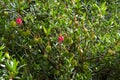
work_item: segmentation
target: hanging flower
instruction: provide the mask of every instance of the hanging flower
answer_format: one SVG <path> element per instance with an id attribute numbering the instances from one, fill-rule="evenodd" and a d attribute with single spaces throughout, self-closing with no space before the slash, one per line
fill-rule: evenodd
<path id="1" fill-rule="evenodd" d="M 18 17 L 16 20 L 16 22 L 19 26 L 20 25 L 22 24 L 22 18 Z"/>
<path id="2" fill-rule="evenodd" d="M 60 42 L 60 43 L 64 41 L 64 38 L 61 34 L 58 38 L 58 42 Z"/>

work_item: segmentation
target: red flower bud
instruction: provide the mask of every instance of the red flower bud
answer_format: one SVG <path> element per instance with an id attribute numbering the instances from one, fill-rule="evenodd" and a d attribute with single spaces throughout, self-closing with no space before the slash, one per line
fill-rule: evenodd
<path id="1" fill-rule="evenodd" d="M 22 18 L 18 17 L 16 20 L 16 22 L 19 26 L 20 25 L 22 24 Z"/>
<path id="2" fill-rule="evenodd" d="M 58 42 L 60 42 L 60 43 L 64 41 L 64 38 L 61 34 L 58 38 Z"/>

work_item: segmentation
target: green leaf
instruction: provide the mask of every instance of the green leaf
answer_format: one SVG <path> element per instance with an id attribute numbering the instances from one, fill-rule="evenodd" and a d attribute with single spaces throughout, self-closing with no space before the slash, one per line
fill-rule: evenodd
<path id="1" fill-rule="evenodd" d="M 44 25 L 43 27 L 44 33 L 47 34 L 47 31 Z"/>
<path id="2" fill-rule="evenodd" d="M 4 52 L 0 51 L 0 64 L 2 62 L 4 58 L 3 53 Z"/>
<path id="3" fill-rule="evenodd" d="M 93 6 L 97 8 L 99 12 L 100 14 L 101 12 L 100 8 L 97 4 L 93 4 Z"/>
<path id="4" fill-rule="evenodd" d="M 102 2 L 101 9 L 102 14 L 105 14 L 107 8 L 106 3 L 105 1 L 103 4 Z"/>
<path id="5" fill-rule="evenodd" d="M 4 49 L 5 47 L 3 44 L 1 47 L 0 45 L 0 50 Z"/>
<path id="6" fill-rule="evenodd" d="M 22 64 L 24 65 L 20 65 L 17 69 L 18 71 L 22 68 L 26 66 L 28 64 Z"/>

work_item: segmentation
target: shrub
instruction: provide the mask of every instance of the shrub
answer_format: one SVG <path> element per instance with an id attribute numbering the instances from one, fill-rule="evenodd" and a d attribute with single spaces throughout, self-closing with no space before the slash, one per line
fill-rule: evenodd
<path id="1" fill-rule="evenodd" d="M 11 0 L 13 1 L 7 0 L 1 0 L 0 3 L 1 7 L 0 8 L 0 16 L 1 14 L 0 21 L 0 42 L 6 46 L 4 51 L 8 51 L 15 59 L 13 61 L 17 62 L 18 60 L 20 64 L 26 64 L 22 70 L 16 73 L 21 73 L 20 75 L 22 80 L 49 80 L 47 79 L 54 80 L 75 80 L 73 79 L 82 80 L 91 80 L 89 79 L 98 80 L 107 80 L 105 79 L 115 80 L 119 78 L 120 65 L 119 64 L 120 58 L 119 60 L 120 54 L 119 56 L 120 48 L 120 34 L 119 27 L 120 23 L 119 6 L 118 4 L 120 3 L 118 0 L 100 0 L 102 1 L 94 0 L 89 1 L 85 0 L 59 0 L 61 1 L 55 0 Z"/>

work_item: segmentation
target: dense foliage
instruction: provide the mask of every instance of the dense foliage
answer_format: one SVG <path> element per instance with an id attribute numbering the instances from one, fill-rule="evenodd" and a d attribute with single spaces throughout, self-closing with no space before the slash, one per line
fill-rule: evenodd
<path id="1" fill-rule="evenodd" d="M 0 6 L 1 4 L 0 11 L 0 46 L 1 44 L 0 51 L 0 76 L 1 80 L 9 79 L 10 80 L 14 79 L 27 80 L 92 80 L 120 80 L 120 73 L 119 75 L 120 69 L 120 31 L 120 0 L 0 0 Z"/>

